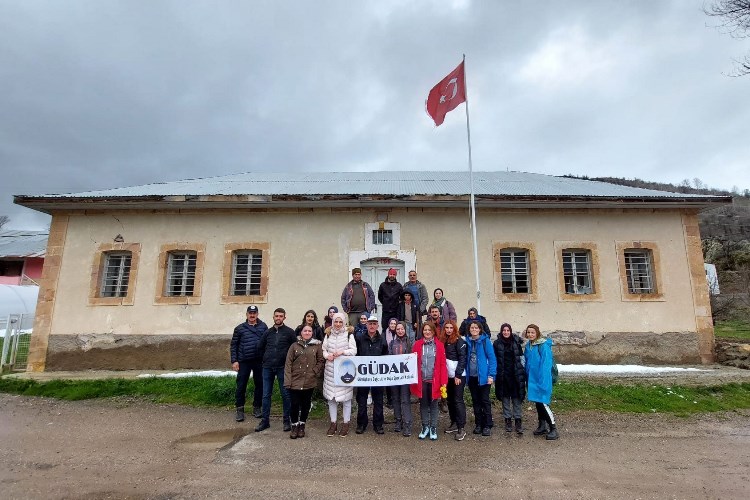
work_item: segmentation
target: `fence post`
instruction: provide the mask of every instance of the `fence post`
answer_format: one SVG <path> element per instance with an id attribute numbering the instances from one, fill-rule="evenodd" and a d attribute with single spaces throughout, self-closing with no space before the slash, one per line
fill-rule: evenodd
<path id="1" fill-rule="evenodd" d="M 4 335 L 4 340 L 2 349 L 2 353 L 0 356 L 0 373 L 4 372 L 6 364 L 10 366 L 10 363 L 6 363 L 6 359 L 10 349 L 11 335 L 12 328 L 11 323 L 11 318 L 10 314 L 7 318 L 6 327 Z"/>

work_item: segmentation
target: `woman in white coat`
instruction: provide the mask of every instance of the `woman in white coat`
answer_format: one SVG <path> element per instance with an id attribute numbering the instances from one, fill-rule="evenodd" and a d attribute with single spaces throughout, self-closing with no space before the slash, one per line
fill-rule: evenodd
<path id="1" fill-rule="evenodd" d="M 357 350 L 353 328 L 345 326 L 346 315 L 342 313 L 336 313 L 333 317 L 332 327 L 325 337 L 322 345 L 323 355 L 326 360 L 323 393 L 325 398 L 328 402 L 331 423 L 326 436 L 334 436 L 337 431 L 337 414 L 338 402 L 342 403 L 343 424 L 339 432 L 339 437 L 344 437 L 348 434 L 351 416 L 353 392 L 353 387 L 337 386 L 334 379 L 334 360 L 340 356 L 356 356 Z"/>

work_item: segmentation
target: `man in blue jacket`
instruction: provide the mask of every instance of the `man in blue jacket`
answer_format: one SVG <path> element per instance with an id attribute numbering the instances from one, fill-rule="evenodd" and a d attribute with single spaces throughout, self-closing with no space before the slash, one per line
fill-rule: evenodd
<path id="1" fill-rule="evenodd" d="M 288 433 L 291 429 L 290 414 L 290 396 L 284 385 L 284 371 L 287 354 L 290 347 L 296 340 L 296 335 L 293 329 L 283 324 L 286 316 L 284 308 L 276 308 L 273 315 L 274 324 L 267 329 L 260 342 L 259 347 L 262 353 L 263 383 L 262 415 L 261 420 L 254 432 L 260 432 L 270 427 L 271 398 L 273 389 L 274 379 L 278 380 L 279 389 L 282 397 L 283 411 L 283 430 Z"/>
<path id="2" fill-rule="evenodd" d="M 255 304 L 247 307 L 246 321 L 235 327 L 230 346 L 230 360 L 233 370 L 237 372 L 235 400 L 236 408 L 236 422 L 243 422 L 245 417 L 244 410 L 247 385 L 251 372 L 254 380 L 253 399 L 253 415 L 256 419 L 261 417 L 262 396 L 263 392 L 262 363 L 262 353 L 258 347 L 262 337 L 268 326 L 258 318 L 258 308 Z"/>

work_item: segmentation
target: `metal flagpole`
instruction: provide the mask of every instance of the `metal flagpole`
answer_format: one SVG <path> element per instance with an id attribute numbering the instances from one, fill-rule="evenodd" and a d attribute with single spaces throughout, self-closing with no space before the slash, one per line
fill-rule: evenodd
<path id="1" fill-rule="evenodd" d="M 479 276 L 476 226 L 475 203 L 471 147 L 469 117 L 469 110 L 468 87 L 466 74 L 465 57 L 463 53 L 464 73 L 464 81 L 465 103 L 468 149 L 468 161 L 470 181 L 470 207 L 474 263 L 476 286 L 476 308 L 481 315 L 481 296 Z"/>

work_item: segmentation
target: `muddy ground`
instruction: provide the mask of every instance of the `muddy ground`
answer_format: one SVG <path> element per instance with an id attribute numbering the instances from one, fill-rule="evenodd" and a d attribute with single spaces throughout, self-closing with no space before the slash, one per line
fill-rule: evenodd
<path id="1" fill-rule="evenodd" d="M 750 497 L 750 411 L 685 418 L 657 415 L 629 415 L 582 412 L 559 416 L 561 439 L 552 443 L 532 436 L 529 430 L 521 439 L 496 427 L 490 439 L 469 435 L 464 442 L 456 442 L 443 433 L 436 443 L 396 435 L 387 421 L 385 436 L 376 436 L 370 428 L 364 435 L 326 438 L 327 422 L 319 421 L 308 424 L 308 437 L 293 441 L 282 431 L 279 418 L 272 419 L 272 429 L 254 434 L 255 418 L 236 424 L 230 411 L 155 404 L 130 398 L 73 402 L 0 394 L 0 498 L 398 498 L 746 498 Z"/>

